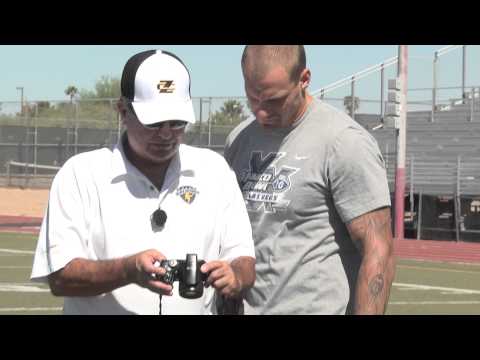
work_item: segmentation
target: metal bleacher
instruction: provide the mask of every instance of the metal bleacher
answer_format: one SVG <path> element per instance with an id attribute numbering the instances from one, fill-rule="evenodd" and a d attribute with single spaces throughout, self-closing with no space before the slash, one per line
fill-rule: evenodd
<path id="1" fill-rule="evenodd" d="M 408 90 L 407 100 L 406 137 L 406 169 L 407 185 L 411 193 L 421 193 L 434 196 L 450 196 L 473 195 L 480 198 L 480 86 L 467 86 L 465 80 L 465 63 L 466 45 L 450 45 L 435 51 L 433 58 L 433 88 L 413 88 Z M 369 93 L 369 100 L 361 99 L 359 79 L 379 76 L 380 113 L 357 113 L 354 108 L 347 109 L 350 115 L 376 138 L 386 162 L 390 187 L 394 188 L 396 161 L 396 130 L 389 121 L 384 122 L 386 105 L 385 96 L 385 86 L 386 70 L 398 63 L 398 57 L 394 57 L 337 81 L 313 92 L 313 95 L 324 101 L 336 101 L 330 94 L 345 89 L 350 98 L 357 96 L 364 103 L 375 101 Z M 439 87 L 437 82 L 439 61 L 440 57 L 461 48 L 463 51 L 462 86 Z M 430 94 L 431 98 L 422 96 L 417 94 Z M 373 87 L 372 95 L 377 91 L 377 86 Z"/>
<path id="2" fill-rule="evenodd" d="M 420 192 L 432 195 L 451 195 L 455 194 L 474 195 L 480 195 L 480 111 L 477 116 L 478 121 L 474 122 L 467 121 L 464 117 L 464 112 L 454 110 L 442 111 L 441 117 L 437 113 L 435 122 L 430 122 L 430 116 L 422 113 L 411 112 L 407 113 L 407 153 L 406 170 L 407 184 L 416 193 Z M 393 187 L 395 176 L 395 163 L 396 157 L 394 129 L 384 128 L 370 132 L 377 141 L 384 156 L 387 168 L 389 183 Z"/>
<path id="3" fill-rule="evenodd" d="M 439 111 L 435 115 L 435 121 L 431 122 L 431 112 L 407 112 L 406 180 L 406 195 L 409 201 L 410 224 L 406 214 L 406 228 L 410 235 L 419 238 L 453 239 L 471 241 L 480 241 L 480 217 L 469 212 L 470 206 L 475 199 L 480 199 L 480 111 L 472 114 L 470 106 L 455 105 L 450 108 Z M 390 190 L 395 188 L 396 153 L 395 129 L 382 127 L 375 130 L 373 124 L 378 123 L 378 116 L 368 119 L 368 116 L 359 114 L 358 118 L 376 139 L 385 159 Z M 438 207 L 434 210 L 426 205 L 428 199 L 424 197 L 424 220 L 418 217 L 418 209 L 422 207 L 421 195 L 452 199 L 450 209 Z M 430 206 L 440 206 L 434 199 L 430 198 Z"/>
<path id="4" fill-rule="evenodd" d="M 433 195 L 451 195 L 455 194 L 472 195 L 480 195 L 480 111 L 476 111 L 471 122 L 471 110 L 469 104 L 463 104 L 435 113 L 435 122 L 431 122 L 431 112 L 408 112 L 407 117 L 407 160 L 406 167 L 407 185 L 414 187 L 413 191 Z M 383 154 L 387 165 L 388 176 L 390 184 L 394 184 L 396 154 L 394 129 L 388 128 L 382 128 L 372 131 L 372 124 L 378 121 L 378 116 L 369 116 L 365 114 L 358 114 L 355 119 L 366 127 L 376 139 Z M 480 109 L 480 102 L 476 99 L 476 109 Z"/>
<path id="5" fill-rule="evenodd" d="M 433 58 L 433 87 L 409 88 L 407 96 L 406 133 L 406 154 L 405 173 L 406 177 L 405 200 L 405 236 L 421 239 L 476 241 L 480 241 L 480 213 L 476 204 L 480 201 L 480 87 L 467 86 L 465 79 L 465 63 L 466 45 L 451 45 L 436 51 Z M 392 58 L 312 92 L 313 95 L 324 101 L 339 105 L 339 94 L 344 95 L 342 103 L 346 112 L 375 137 L 385 161 L 391 194 L 395 188 L 395 179 L 397 155 L 397 131 L 395 120 L 384 113 L 388 111 L 385 90 L 386 69 L 396 64 L 398 58 Z M 458 48 L 463 48 L 462 86 L 438 86 L 437 68 L 439 57 Z M 357 97 L 369 113 L 359 113 L 355 107 L 349 106 L 347 100 Z M 359 81 L 368 76 L 372 78 L 367 84 L 362 86 Z M 377 76 L 379 81 L 378 86 L 373 85 Z M 378 114 L 375 109 L 376 104 L 380 105 Z"/>

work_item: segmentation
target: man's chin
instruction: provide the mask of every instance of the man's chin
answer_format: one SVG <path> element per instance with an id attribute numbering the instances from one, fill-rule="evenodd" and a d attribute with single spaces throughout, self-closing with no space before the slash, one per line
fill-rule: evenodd
<path id="1" fill-rule="evenodd" d="M 262 127 L 267 128 L 274 128 L 278 126 L 278 123 L 274 121 L 258 121 Z"/>
<path id="2" fill-rule="evenodd" d="M 161 154 L 158 153 L 152 154 L 149 157 L 150 162 L 156 165 L 160 165 L 171 160 L 176 154 L 178 150 L 178 148 L 177 148 L 173 150 L 172 151 Z"/>
<path id="3" fill-rule="evenodd" d="M 263 128 L 268 129 L 273 129 L 282 127 L 282 120 L 279 118 L 270 118 L 272 119 L 263 120 L 261 121 L 257 119 L 257 120 Z"/>

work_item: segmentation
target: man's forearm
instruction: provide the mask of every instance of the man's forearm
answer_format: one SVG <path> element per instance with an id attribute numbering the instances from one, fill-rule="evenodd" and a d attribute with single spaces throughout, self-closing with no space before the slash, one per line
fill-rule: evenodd
<path id="1" fill-rule="evenodd" d="M 394 275 L 394 258 L 392 254 L 386 253 L 382 254 L 376 251 L 370 254 L 365 254 L 362 261 L 357 280 L 354 313 L 357 314 L 384 314 L 385 312 L 390 290 Z"/>
<path id="2" fill-rule="evenodd" d="M 131 269 L 135 266 L 135 261 L 134 257 L 128 257 L 117 259 L 96 261 L 78 258 L 74 259 L 63 268 L 49 276 L 49 282 L 52 293 L 56 296 L 95 296 L 112 291 L 133 282 L 132 273 Z"/>
<path id="3" fill-rule="evenodd" d="M 251 257 L 245 257 L 239 257 L 232 261 L 231 264 L 232 269 L 239 283 L 240 289 L 240 294 L 243 294 L 244 292 L 252 287 L 255 281 L 255 259 Z"/>
<path id="4" fill-rule="evenodd" d="M 393 253 L 393 242 L 391 228 L 390 208 L 383 208 L 365 214 L 358 217 L 347 224 L 347 228 L 354 243 L 357 247 L 362 256 L 362 261 L 357 279 L 356 287 L 354 313 L 357 314 L 384 314 L 388 300 L 391 285 L 394 277 L 395 269 L 395 263 Z"/>

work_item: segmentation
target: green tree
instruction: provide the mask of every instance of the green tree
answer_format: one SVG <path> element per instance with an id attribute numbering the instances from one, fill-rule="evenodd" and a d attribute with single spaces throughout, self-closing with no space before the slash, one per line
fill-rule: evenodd
<path id="1" fill-rule="evenodd" d="M 105 76 L 101 76 L 101 78 L 95 82 L 95 91 L 81 89 L 80 94 L 81 99 L 112 99 L 110 98 L 118 99 L 121 93 L 120 84 L 120 79 L 115 77 Z"/>
<path id="2" fill-rule="evenodd" d="M 38 118 L 37 126 L 47 126 L 70 127 L 75 124 L 82 128 L 86 127 L 93 128 L 111 128 L 115 129 L 117 125 L 117 116 L 114 107 L 116 99 L 120 97 L 120 79 L 108 76 L 103 76 L 96 81 L 94 90 L 88 90 L 84 89 L 80 90 L 74 85 L 69 85 L 64 91 L 65 95 L 70 96 L 70 101 L 56 103 L 42 102 L 37 102 Z M 13 116 L 0 116 L 0 124 L 18 124 L 18 113 L 17 117 Z M 78 95 L 80 101 L 76 102 L 75 107 L 73 100 Z"/>
<path id="3" fill-rule="evenodd" d="M 249 116 L 244 113 L 244 105 L 236 100 L 226 100 L 220 110 L 213 114 L 211 118 L 212 123 L 216 125 L 236 125 L 241 122 L 245 120 Z"/>
<path id="4" fill-rule="evenodd" d="M 48 101 L 38 101 L 37 104 L 38 110 L 39 112 L 44 111 L 50 109 L 50 102 Z"/>
<path id="5" fill-rule="evenodd" d="M 50 102 L 46 101 L 38 101 L 37 104 L 38 117 L 42 117 L 51 113 L 51 107 Z"/>
<path id="6" fill-rule="evenodd" d="M 71 85 L 70 86 L 69 85 L 65 91 L 65 94 L 69 96 L 70 96 L 70 104 L 72 104 L 73 100 L 73 99 L 78 92 L 78 90 L 75 86 Z"/>
<path id="7" fill-rule="evenodd" d="M 351 115 L 354 112 L 359 109 L 360 104 L 360 100 L 358 97 L 354 97 L 354 99 L 352 102 L 352 96 L 345 96 L 344 99 L 344 105 L 347 112 L 347 113 Z"/>
<path id="8" fill-rule="evenodd" d="M 81 100 L 85 100 L 98 98 L 97 97 L 96 92 L 92 90 L 82 89 L 79 92 L 79 96 Z"/>
<path id="9" fill-rule="evenodd" d="M 113 127 L 116 123 L 116 118 L 115 111 L 112 105 L 120 96 L 121 92 L 120 87 L 120 79 L 115 77 L 105 76 L 101 76 L 101 78 L 95 82 L 95 91 L 83 89 L 79 91 L 80 99 L 78 115 L 79 121 L 99 121 L 105 124 L 109 124 Z"/>

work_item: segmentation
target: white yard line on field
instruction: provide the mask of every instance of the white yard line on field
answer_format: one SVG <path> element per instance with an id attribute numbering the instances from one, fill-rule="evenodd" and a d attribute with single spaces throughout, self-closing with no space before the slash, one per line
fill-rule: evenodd
<path id="1" fill-rule="evenodd" d="M 460 294 L 480 294 L 480 290 L 454 288 L 446 287 L 433 286 L 416 284 L 400 283 L 394 283 L 391 285 L 398 287 L 405 288 L 409 288 L 415 290 L 436 290 L 443 291 L 451 293 Z"/>
<path id="2" fill-rule="evenodd" d="M 61 311 L 62 309 L 62 307 L 34 307 L 30 308 L 26 307 L 4 308 L 1 308 L 0 306 L 0 312 L 14 312 L 33 311 Z"/>
<path id="3" fill-rule="evenodd" d="M 419 270 L 440 271 L 448 272 L 465 273 L 480 274 L 480 271 L 475 271 L 463 270 L 455 269 L 439 268 L 431 267 L 415 266 L 399 264 L 398 263 L 397 268 L 402 268 Z M 476 264 L 473 265 L 476 266 Z"/>
<path id="4" fill-rule="evenodd" d="M 474 301 L 476 300 L 472 301 L 393 301 L 388 303 L 388 305 L 446 305 L 444 304 L 451 305 L 469 305 L 480 304 L 480 301 Z"/>
<path id="5" fill-rule="evenodd" d="M 0 248 L 0 252 L 15 254 L 34 254 L 34 251 L 24 250 L 6 249 Z"/>
<path id="6" fill-rule="evenodd" d="M 0 292 L 50 292 L 49 288 L 42 287 L 36 284 L 24 283 L 0 283 Z"/>
<path id="7" fill-rule="evenodd" d="M 33 267 L 31 266 L 11 266 L 5 265 L 7 266 L 0 266 L 0 269 L 30 269 Z"/>

